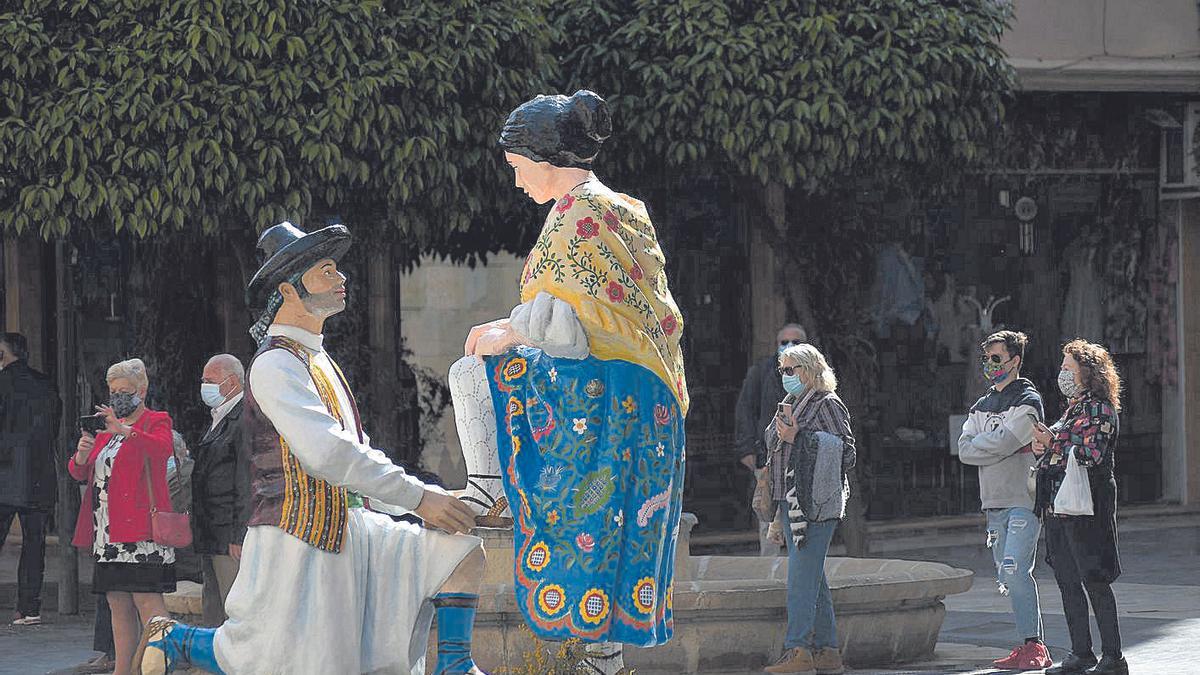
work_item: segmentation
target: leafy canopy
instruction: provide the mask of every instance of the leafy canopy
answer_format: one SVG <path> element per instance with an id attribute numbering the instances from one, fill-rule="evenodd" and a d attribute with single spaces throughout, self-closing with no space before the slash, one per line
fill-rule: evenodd
<path id="1" fill-rule="evenodd" d="M 0 188 L 0 228 L 38 231 L 45 237 L 66 233 L 76 223 L 93 223 L 145 235 L 162 230 L 212 231 L 261 229 L 280 220 L 339 215 L 347 222 L 376 225 L 375 232 L 396 231 L 419 248 L 435 247 L 465 230 L 489 208 L 516 200 L 495 140 L 505 114 L 549 80 L 555 64 L 542 56 L 551 38 L 544 24 L 545 1 L 457 0 L 425 2 L 358 0 L 22 0 L 0 15 Z"/>
<path id="2" fill-rule="evenodd" d="M 599 0 L 571 0 L 557 17 L 570 51 L 564 71 L 580 83 L 610 93 L 624 137 L 616 138 L 636 172 L 651 157 L 677 167 L 713 160 L 736 175 L 824 192 L 844 177 L 864 170 L 897 172 L 974 161 L 1002 122 L 1005 99 L 1016 80 L 997 41 L 1009 18 L 1007 5 L 990 0 L 769 0 Z"/>

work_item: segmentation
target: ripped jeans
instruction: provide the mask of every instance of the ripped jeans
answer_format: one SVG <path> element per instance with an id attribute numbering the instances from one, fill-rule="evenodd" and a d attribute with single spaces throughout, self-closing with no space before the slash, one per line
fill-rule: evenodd
<path id="1" fill-rule="evenodd" d="M 1000 592 L 1010 597 L 1019 639 L 1023 639 L 1043 636 L 1038 592 L 1033 575 L 1041 523 L 1031 510 L 1021 507 L 1013 507 L 1006 509 L 987 509 L 987 545 L 992 551 L 997 573 L 997 581 Z"/>

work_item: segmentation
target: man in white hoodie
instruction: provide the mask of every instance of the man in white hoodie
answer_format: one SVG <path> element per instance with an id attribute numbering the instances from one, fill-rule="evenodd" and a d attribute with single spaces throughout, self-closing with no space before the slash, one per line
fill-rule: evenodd
<path id="1" fill-rule="evenodd" d="M 1047 668 L 1053 663 L 1044 643 L 1037 588 L 1033 576 L 1040 524 L 1033 511 L 1033 496 L 1028 487 L 1028 478 L 1035 461 L 1031 446 L 1034 424 L 1043 420 L 1043 400 L 1031 381 L 1019 377 L 1027 342 L 1026 334 L 1012 331 L 1002 331 L 989 336 L 981 345 L 983 370 L 992 386 L 972 407 L 959 439 L 959 457 L 962 462 L 979 467 L 979 479 L 982 508 L 987 515 L 987 546 L 992 549 L 997 571 L 997 581 L 1000 592 L 1010 597 L 1019 638 L 1024 640 L 1006 657 L 994 662 L 996 667 L 1011 670 L 1029 670 Z"/>

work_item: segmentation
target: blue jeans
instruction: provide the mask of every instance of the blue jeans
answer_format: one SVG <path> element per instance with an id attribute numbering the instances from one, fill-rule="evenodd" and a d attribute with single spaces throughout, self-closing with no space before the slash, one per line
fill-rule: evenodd
<path id="1" fill-rule="evenodd" d="M 987 509 L 987 545 L 992 551 L 997 573 L 997 582 L 1000 592 L 1010 597 L 1019 639 L 1043 637 L 1038 591 L 1033 575 L 1041 523 L 1032 511 L 1021 506 L 1005 509 Z"/>
<path id="2" fill-rule="evenodd" d="M 787 526 L 789 522 L 784 504 L 783 522 L 788 554 L 787 614 L 788 622 L 784 648 L 806 647 L 815 651 L 827 647 L 838 648 L 835 618 L 831 595 L 824 569 L 824 564 L 832 537 L 838 523 L 837 520 L 808 523 L 806 541 L 798 550 Z"/>

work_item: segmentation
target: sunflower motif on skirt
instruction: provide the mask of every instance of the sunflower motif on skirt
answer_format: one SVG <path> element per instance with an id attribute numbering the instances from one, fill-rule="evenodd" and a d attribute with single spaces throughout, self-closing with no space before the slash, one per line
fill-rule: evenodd
<path id="1" fill-rule="evenodd" d="M 505 381 L 510 383 L 524 376 L 527 371 L 527 363 L 525 359 L 521 357 L 515 357 L 506 363 L 502 371 L 502 376 Z"/>
<path id="2" fill-rule="evenodd" d="M 585 622 L 591 624 L 598 624 L 608 616 L 610 609 L 609 598 L 605 592 L 597 588 L 592 588 L 585 593 L 579 604 L 580 615 Z"/>
<path id="3" fill-rule="evenodd" d="M 566 604 L 566 595 L 562 586 L 555 584 L 549 584 L 541 589 L 538 595 L 538 603 L 540 610 L 548 616 L 552 616 L 558 613 Z"/>
<path id="4" fill-rule="evenodd" d="M 649 614 L 653 613 L 655 606 L 656 591 L 654 579 L 651 577 L 643 577 L 636 585 L 632 593 L 632 599 L 637 610 L 644 614 Z"/>
<path id="5" fill-rule="evenodd" d="M 550 563 L 550 551 L 546 544 L 542 542 L 537 542 L 532 548 L 527 556 L 526 561 L 527 566 L 534 572 L 540 572 Z"/>

